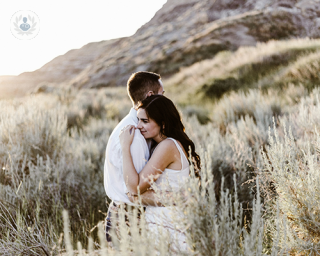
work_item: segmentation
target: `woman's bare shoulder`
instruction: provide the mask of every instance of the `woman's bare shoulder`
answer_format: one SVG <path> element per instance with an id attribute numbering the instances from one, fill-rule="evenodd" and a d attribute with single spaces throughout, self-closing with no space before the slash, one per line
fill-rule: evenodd
<path id="1" fill-rule="evenodd" d="M 171 153 L 176 151 L 177 149 L 177 148 L 174 142 L 170 139 L 166 139 L 162 141 L 161 141 L 158 145 L 153 154 L 163 154 L 163 153 L 167 154 L 171 154 Z"/>
<path id="2" fill-rule="evenodd" d="M 164 141 L 160 142 L 154 151 L 152 155 L 145 168 L 150 167 L 153 171 L 155 166 L 157 170 L 163 170 L 169 165 L 173 162 L 175 161 L 175 155 L 177 154 L 176 150 L 177 150 L 175 145 L 173 141 L 169 140 L 162 140 Z M 144 173 L 143 169 L 140 174 Z"/>
<path id="3" fill-rule="evenodd" d="M 165 139 L 158 144 L 158 147 L 165 148 L 174 148 L 176 147 L 174 141 L 170 139 L 166 138 L 168 139 Z"/>

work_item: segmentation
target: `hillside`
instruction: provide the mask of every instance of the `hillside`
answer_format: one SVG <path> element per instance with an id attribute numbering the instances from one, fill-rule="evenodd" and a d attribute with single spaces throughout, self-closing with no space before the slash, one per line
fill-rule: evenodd
<path id="1" fill-rule="evenodd" d="M 275 89 L 280 90 L 291 85 L 297 86 L 303 84 L 305 88 L 310 91 L 315 87 L 320 85 L 319 71 L 320 71 L 320 39 L 294 39 L 283 41 L 270 41 L 267 43 L 261 43 L 254 47 L 241 47 L 236 52 L 225 51 L 218 54 L 212 59 L 204 60 L 182 69 L 165 81 L 167 92 L 175 98 L 175 101 L 181 105 L 187 106 L 192 104 L 196 105 L 213 102 L 218 100 L 225 95 L 233 91 L 247 91 L 250 89 L 259 89 L 265 92 L 269 89 Z"/>
<path id="2" fill-rule="evenodd" d="M 80 49 L 72 50 L 61 56 L 57 57 L 36 71 L 24 73 L 10 80 L 0 82 L 1 98 L 8 97 L 21 96 L 28 92 L 33 91 L 40 86 L 53 86 L 71 84 L 78 88 L 95 88 L 125 85 L 128 76 L 133 72 L 140 70 L 148 70 L 160 73 L 165 79 L 179 71 L 181 67 L 189 66 L 199 61 L 211 58 L 221 51 L 229 50 L 234 52 L 241 46 L 254 46 L 258 42 L 265 42 L 271 39 L 286 39 L 300 37 L 318 38 L 320 34 L 320 6 L 319 1 L 289 1 L 268 1 L 264 0 L 254 1 L 249 0 L 239 1 L 225 1 L 221 0 L 211 1 L 204 0 L 200 1 L 191 0 L 185 1 L 169 0 L 155 15 L 150 21 L 139 29 L 133 36 L 87 44 Z M 6 95 L 2 92 L 6 91 Z"/>

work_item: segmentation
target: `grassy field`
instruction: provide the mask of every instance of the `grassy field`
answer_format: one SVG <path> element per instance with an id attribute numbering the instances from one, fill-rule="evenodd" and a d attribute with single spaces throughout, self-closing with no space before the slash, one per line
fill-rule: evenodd
<path id="1" fill-rule="evenodd" d="M 40 93 L 19 99 L 0 101 L 0 231 L 0 250 L 3 255 L 155 255 L 157 251 L 162 255 L 316 255 L 320 252 L 319 204 L 320 189 L 320 121 L 319 82 L 320 40 L 299 39 L 288 41 L 272 41 L 252 47 L 241 48 L 235 52 L 221 52 L 214 59 L 202 61 L 182 70 L 169 79 L 164 80 L 165 89 L 181 111 L 187 132 L 195 143 L 202 160 L 201 182 L 191 173 L 189 181 L 184 184 L 181 193 L 177 193 L 172 199 L 183 214 L 177 220 L 186 232 L 189 252 L 177 250 L 164 231 L 156 238 L 149 232 L 144 222 L 132 226 L 129 231 L 124 222 L 121 227 L 121 235 L 112 248 L 105 244 L 100 222 L 106 217 L 108 199 L 103 188 L 103 169 L 105 149 L 110 134 L 115 126 L 128 112 L 131 105 L 124 88 L 107 88 L 96 90 L 77 90 L 69 87 L 59 88 L 50 93 Z"/>

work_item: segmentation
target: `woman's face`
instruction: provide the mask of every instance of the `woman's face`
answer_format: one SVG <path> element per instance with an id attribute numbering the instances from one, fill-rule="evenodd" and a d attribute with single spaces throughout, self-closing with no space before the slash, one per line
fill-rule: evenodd
<path id="1" fill-rule="evenodd" d="M 153 139 L 158 143 L 163 140 L 163 135 L 161 138 L 160 127 L 153 119 L 147 117 L 146 112 L 144 109 L 140 108 L 137 113 L 138 120 L 138 124 L 137 127 L 140 131 L 142 135 L 143 135 L 145 139 Z"/>

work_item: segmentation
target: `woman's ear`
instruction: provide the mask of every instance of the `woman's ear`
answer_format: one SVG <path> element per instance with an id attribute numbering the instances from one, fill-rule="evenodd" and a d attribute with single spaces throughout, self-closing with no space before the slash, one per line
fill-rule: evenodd
<path id="1" fill-rule="evenodd" d="M 165 124 L 166 123 L 162 122 L 162 127 L 163 131 L 165 128 Z"/>

